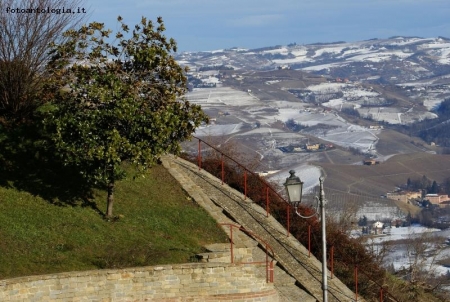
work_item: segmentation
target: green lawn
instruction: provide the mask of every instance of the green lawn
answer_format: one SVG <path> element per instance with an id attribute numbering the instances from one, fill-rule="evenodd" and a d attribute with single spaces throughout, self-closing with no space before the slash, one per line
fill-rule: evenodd
<path id="1" fill-rule="evenodd" d="M 3 179 L 0 191 L 0 279 L 21 276 L 69 271 L 189 262 L 192 256 L 201 251 L 204 244 L 227 241 L 227 237 L 212 218 L 201 208 L 189 200 L 174 178 L 161 166 L 155 166 L 145 178 L 126 179 L 117 183 L 115 195 L 114 214 L 120 218 L 113 222 L 106 222 L 99 211 L 104 212 L 106 207 L 106 192 L 94 189 L 91 198 L 84 202 L 76 200 L 67 203 L 40 197 L 46 194 L 35 194 L 46 190 L 25 190 L 13 182 Z"/>

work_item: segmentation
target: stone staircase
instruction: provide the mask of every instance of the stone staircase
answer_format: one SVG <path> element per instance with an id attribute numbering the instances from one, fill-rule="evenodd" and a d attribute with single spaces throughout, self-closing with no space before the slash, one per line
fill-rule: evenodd
<path id="1" fill-rule="evenodd" d="M 161 159 L 164 165 L 168 170 L 179 182 L 188 195 L 220 223 L 230 223 L 239 225 L 257 235 L 271 246 L 275 254 L 276 266 L 274 272 L 274 285 L 280 296 L 280 301 L 300 301 L 305 302 L 322 301 L 322 272 L 321 263 L 313 255 L 309 256 L 307 249 L 291 236 L 287 237 L 286 230 L 272 216 L 266 217 L 265 210 L 252 202 L 249 198 L 245 199 L 244 195 L 224 184 L 222 185 L 220 180 L 203 170 L 199 170 L 197 166 L 180 158 L 169 155 Z M 256 261 L 260 261 L 265 258 L 265 252 L 246 234 L 235 229 L 233 235 L 235 247 L 240 249 L 243 262 L 250 260 L 245 258 L 246 253 Z M 355 294 L 336 277 L 331 278 L 328 271 L 328 301 L 355 301 Z M 220 261 L 226 258 L 226 245 L 210 247 L 210 252 L 199 256 L 201 261 Z M 261 275 L 265 275 L 265 267 L 261 267 Z M 229 228 L 224 227 L 225 232 L 229 233 Z M 365 301 L 360 296 L 357 301 Z M 252 249 L 251 254 L 245 251 Z"/>

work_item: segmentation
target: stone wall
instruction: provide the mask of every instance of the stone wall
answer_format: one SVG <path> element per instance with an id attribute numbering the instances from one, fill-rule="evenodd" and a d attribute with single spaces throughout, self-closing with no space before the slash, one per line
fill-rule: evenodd
<path id="1" fill-rule="evenodd" d="M 123 301 L 163 301 L 167 302 L 196 301 L 266 301 L 275 302 L 279 301 L 278 295 L 272 284 L 256 276 L 256 269 L 254 265 L 249 266 L 223 263 L 193 263 L 187 264 L 132 268 L 116 270 L 101 270 L 23 277 L 4 280 L 0 280 L 0 301 Z"/>

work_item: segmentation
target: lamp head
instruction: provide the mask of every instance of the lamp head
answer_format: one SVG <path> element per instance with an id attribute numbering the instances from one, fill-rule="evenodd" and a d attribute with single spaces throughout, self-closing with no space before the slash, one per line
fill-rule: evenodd
<path id="1" fill-rule="evenodd" d="M 295 176 L 295 170 L 291 170 L 289 171 L 290 175 L 286 180 L 284 184 L 288 196 L 288 200 L 290 204 L 295 205 L 301 202 L 302 190 L 303 183 L 298 176 Z"/>

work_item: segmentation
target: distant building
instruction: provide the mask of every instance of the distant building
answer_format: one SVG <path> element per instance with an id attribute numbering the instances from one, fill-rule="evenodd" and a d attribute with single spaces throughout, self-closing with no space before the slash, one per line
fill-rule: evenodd
<path id="1" fill-rule="evenodd" d="M 381 125 L 371 125 L 370 124 L 369 129 L 374 130 L 381 130 L 385 128 Z"/>
<path id="2" fill-rule="evenodd" d="M 404 191 L 399 191 L 401 192 L 387 193 L 386 196 L 387 198 L 393 200 L 401 201 L 407 203 L 411 200 L 414 199 L 420 198 L 421 197 L 421 193 L 420 191 L 416 192 Z"/>
<path id="3" fill-rule="evenodd" d="M 315 151 L 319 150 L 320 146 L 320 144 L 306 144 L 306 150 L 311 151 Z"/>
<path id="4" fill-rule="evenodd" d="M 372 228 L 372 232 L 373 230 L 374 234 L 382 234 L 383 229 L 384 225 L 382 222 L 378 221 L 374 223 L 373 222 Z"/>
<path id="5" fill-rule="evenodd" d="M 366 165 L 375 165 L 380 163 L 381 162 L 374 160 L 376 159 L 367 159 L 363 161 L 363 164 Z"/>
<path id="6" fill-rule="evenodd" d="M 280 70 L 287 70 L 292 68 L 288 65 L 281 65 L 277 67 L 279 71 Z"/>
<path id="7" fill-rule="evenodd" d="M 349 81 L 349 79 L 347 78 L 342 79 L 342 78 L 337 77 L 335 80 L 335 82 L 342 83 L 348 83 Z"/>
<path id="8" fill-rule="evenodd" d="M 388 199 L 400 201 L 407 203 L 408 199 L 407 196 L 400 192 L 396 192 L 394 193 L 387 193 L 386 196 Z"/>
<path id="9" fill-rule="evenodd" d="M 445 202 L 450 200 L 450 199 L 448 195 L 440 194 L 426 194 L 424 198 L 425 199 L 429 201 L 433 204 L 441 204 Z"/>

